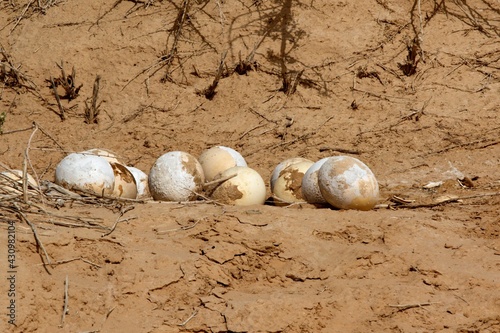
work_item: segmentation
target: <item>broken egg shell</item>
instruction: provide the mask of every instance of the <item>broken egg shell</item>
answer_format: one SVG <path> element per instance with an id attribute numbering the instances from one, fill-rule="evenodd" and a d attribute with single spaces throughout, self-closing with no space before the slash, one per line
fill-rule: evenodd
<path id="1" fill-rule="evenodd" d="M 177 151 L 173 151 L 164 154 L 157 159 L 149 172 L 148 183 L 150 192 L 154 200 L 165 201 L 188 201 L 196 199 L 203 186 L 205 179 L 202 167 L 196 158 L 187 152 Z"/>
<path id="2" fill-rule="evenodd" d="M 214 180 L 221 179 L 235 175 L 235 176 L 225 181 L 218 185 L 211 195 L 211 198 L 221 203 L 240 206 L 257 205 L 263 205 L 266 199 L 266 188 L 264 180 L 258 172 L 248 167 L 240 166 L 235 166 L 219 174 Z"/>
<path id="3" fill-rule="evenodd" d="M 88 154 L 98 156 L 106 160 L 110 163 L 121 163 L 115 153 L 109 150 L 101 148 L 95 148 L 88 150 L 79 153 L 84 154 Z"/>
<path id="4" fill-rule="evenodd" d="M 137 188 L 137 199 L 143 199 L 148 198 L 151 196 L 149 191 L 148 180 L 148 175 L 144 172 L 141 170 L 137 168 L 129 166 L 127 166 L 127 168 L 132 174 L 136 182 Z"/>
<path id="5" fill-rule="evenodd" d="M 270 182 L 270 186 L 271 192 L 275 193 L 274 192 L 274 188 L 276 181 L 280 175 L 281 171 L 290 165 L 302 162 L 309 162 L 313 163 L 314 162 L 310 160 L 305 158 L 298 157 L 294 157 L 294 158 L 287 159 L 279 163 L 274 169 L 271 175 Z"/>
<path id="6" fill-rule="evenodd" d="M 320 190 L 318 182 L 318 172 L 320 168 L 328 158 L 328 157 L 320 160 L 314 163 L 306 172 L 302 180 L 302 194 L 304 198 L 308 203 L 315 204 L 327 204 L 327 201 L 323 197 Z"/>
<path id="7" fill-rule="evenodd" d="M 11 180 L 17 182 L 21 187 L 23 183 L 23 170 L 13 169 L 12 170 L 8 170 L 1 172 L 1 174 Z M 39 185 L 37 181 L 28 173 L 27 174 L 27 178 L 28 186 L 32 187 L 33 188 L 37 188 Z M 10 182 L 6 179 L 4 177 L 0 177 L 0 184 L 5 185 L 9 185 Z"/>
<path id="8" fill-rule="evenodd" d="M 115 178 L 113 169 L 107 160 L 98 156 L 89 154 L 73 153 L 68 155 L 62 160 L 58 164 L 55 171 L 55 182 L 60 185 L 70 190 L 77 190 L 92 194 L 100 197 L 104 195 L 109 197 L 113 192 Z"/>
<path id="9" fill-rule="evenodd" d="M 14 170 L 7 170 L 0 173 L 0 192 L 12 194 L 21 194 L 23 189 L 23 170 L 12 169 Z M 32 188 L 35 189 L 39 186 L 37 181 L 28 173 L 27 178 L 28 188 Z"/>
<path id="10" fill-rule="evenodd" d="M 220 173 L 232 167 L 237 166 L 248 166 L 245 160 L 241 154 L 235 150 L 231 148 L 223 146 L 215 146 L 203 151 L 198 160 L 202 166 L 205 175 L 206 181 L 211 181 Z"/>
<path id="11" fill-rule="evenodd" d="M 304 176 L 307 171 L 314 163 L 311 161 L 305 161 L 292 164 L 282 170 L 276 180 L 273 188 L 273 192 L 275 199 L 275 204 L 286 204 L 305 201 L 302 192 L 302 181 Z"/>
<path id="12" fill-rule="evenodd" d="M 115 181 L 114 187 L 112 195 L 114 197 L 126 198 L 133 199 L 137 199 L 137 186 L 136 181 L 132 173 L 125 165 L 118 163 L 110 163 L 114 173 Z"/>
<path id="13" fill-rule="evenodd" d="M 346 209 L 369 210 L 375 206 L 379 198 L 379 188 L 378 183 L 374 174 L 364 163 L 357 159 L 349 156 L 335 156 L 327 159 L 320 168 L 318 172 L 318 182 L 321 193 L 327 202 L 334 207 L 340 209 Z"/>

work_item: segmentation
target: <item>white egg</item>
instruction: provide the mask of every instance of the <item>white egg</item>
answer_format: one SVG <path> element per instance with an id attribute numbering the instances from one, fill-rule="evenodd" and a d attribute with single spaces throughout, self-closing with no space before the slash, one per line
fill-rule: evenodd
<path id="1" fill-rule="evenodd" d="M 280 175 L 281 171 L 287 167 L 293 164 L 303 162 L 309 162 L 313 163 L 311 160 L 299 157 L 294 157 L 296 158 L 291 158 L 283 161 L 278 164 L 274 169 L 271 175 L 270 182 L 270 186 L 271 192 L 275 193 L 274 192 L 274 186 L 276 181 Z"/>
<path id="2" fill-rule="evenodd" d="M 195 200 L 202 189 L 205 179 L 202 167 L 196 158 L 188 153 L 180 151 L 173 151 L 164 154 L 158 158 L 150 170 L 148 179 L 149 189 L 154 200 L 169 201 L 186 201 Z"/>
<path id="3" fill-rule="evenodd" d="M 362 162 L 355 158 L 347 156 L 335 156 L 327 159 L 320 168 L 318 172 L 318 183 L 321 192 L 326 201 L 334 207 L 341 209 L 347 209 L 370 210 L 376 205 L 379 195 L 379 187 L 375 176 L 371 170 Z"/>
<path id="4" fill-rule="evenodd" d="M 103 158 L 109 162 L 110 163 L 121 163 L 118 159 L 115 153 L 114 153 L 109 150 L 101 148 L 95 148 L 88 150 L 79 153 L 84 154 L 88 154 L 98 156 Z"/>
<path id="5" fill-rule="evenodd" d="M 55 172 L 55 182 L 60 185 L 70 190 L 78 190 L 98 196 L 108 196 L 112 194 L 115 180 L 113 169 L 108 161 L 100 157 L 95 155 L 76 153 L 72 153 L 65 157 L 57 166 Z"/>
<path id="6" fill-rule="evenodd" d="M 221 203 L 243 206 L 252 205 L 259 205 L 264 204 L 266 197 L 266 187 L 264 181 L 258 172 L 248 167 L 240 166 L 236 166 L 226 170 L 217 176 L 215 180 L 235 176 L 219 184 L 211 194 L 211 198 Z"/>
<path id="7" fill-rule="evenodd" d="M 304 175 L 309 168 L 314 164 L 308 160 L 292 164 L 282 169 L 273 186 L 273 192 L 276 204 L 285 204 L 297 202 L 303 202 L 304 198 L 302 192 L 302 182 Z"/>
<path id="8" fill-rule="evenodd" d="M 127 166 L 127 168 L 132 174 L 133 175 L 136 182 L 137 188 L 137 198 L 140 199 L 144 199 L 150 197 L 149 189 L 148 184 L 148 176 L 146 173 L 139 169 L 134 167 Z"/>
<path id="9" fill-rule="evenodd" d="M 216 146 L 202 152 L 198 160 L 202 166 L 205 175 L 206 181 L 210 181 L 214 179 L 215 176 L 224 171 L 232 167 L 237 166 L 247 166 L 246 162 L 242 155 L 238 152 L 231 148 L 223 146 Z"/>
<path id="10" fill-rule="evenodd" d="M 302 180 L 302 194 L 304 198 L 308 203 L 315 204 L 327 204 L 326 200 L 323 197 L 320 190 L 318 182 L 318 172 L 320 168 L 328 158 L 323 158 L 312 165 L 306 172 Z"/>
<path id="11" fill-rule="evenodd" d="M 132 173 L 125 165 L 118 163 L 110 163 L 114 173 L 115 181 L 112 197 L 117 197 L 133 199 L 137 199 L 137 185 L 134 177 Z"/>

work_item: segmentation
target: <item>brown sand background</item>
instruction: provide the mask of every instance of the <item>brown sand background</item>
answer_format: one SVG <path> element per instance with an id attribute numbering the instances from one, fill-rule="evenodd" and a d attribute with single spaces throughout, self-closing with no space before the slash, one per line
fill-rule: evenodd
<path id="1" fill-rule="evenodd" d="M 68 202 L 58 210 L 48 201 L 44 209 L 55 214 L 100 219 L 101 224 L 110 228 L 120 216 L 120 209 L 132 206 L 109 236 L 99 229 L 56 226 L 46 214 L 29 215 L 54 266 L 46 265 L 29 226 L 17 217 L 17 328 L 7 325 L 7 290 L 4 283 L 0 295 L 1 331 L 31 332 L 500 332 L 500 117 L 500 2 L 496 0 L 415 1 L 373 0 L 190 1 L 186 10 L 182 1 L 13 0 L 0 2 L 0 44 L 23 78 L 13 83 L 8 69 L 3 72 L 0 94 L 0 112 L 6 115 L 0 138 L 0 160 L 6 168 L 22 169 L 25 149 L 29 147 L 30 172 L 40 179 L 53 181 L 55 165 L 68 153 L 98 147 L 115 151 L 124 162 L 148 172 L 157 157 L 170 150 L 184 150 L 196 156 L 213 145 L 225 145 L 238 150 L 267 181 L 274 167 L 284 159 L 299 156 L 315 160 L 328 156 L 346 154 L 359 158 L 374 171 L 381 186 L 381 204 L 391 204 L 393 194 L 428 207 L 380 208 L 366 212 L 319 209 L 310 205 L 233 207 L 212 204 L 141 203 L 87 204 Z M 47 79 L 59 77 L 61 60 L 67 73 L 76 68 L 75 86 L 83 84 L 75 100 L 62 100 L 66 118 L 64 122 Z M 102 102 L 97 124 L 84 123 L 85 101 L 91 97 L 95 75 L 101 76 L 98 100 Z M 7 278 L 7 221 L 15 215 L 0 210 L 0 279 Z M 226 52 L 222 75 L 211 101 L 200 93 L 213 82 L 222 56 Z M 415 45 L 416 74 L 406 76 L 402 69 L 409 53 L 408 45 Z M 250 69 L 244 75 L 233 72 L 241 58 Z M 462 187 L 456 179 L 470 177 L 474 187 Z M 456 196 L 463 199 L 435 205 L 437 201 Z M 428 182 L 443 182 L 442 186 L 424 189 Z M 283 92 L 283 72 L 291 88 Z M 62 323 L 65 298 L 69 309 Z M 67 298 L 64 293 L 66 276 L 69 282 Z"/>

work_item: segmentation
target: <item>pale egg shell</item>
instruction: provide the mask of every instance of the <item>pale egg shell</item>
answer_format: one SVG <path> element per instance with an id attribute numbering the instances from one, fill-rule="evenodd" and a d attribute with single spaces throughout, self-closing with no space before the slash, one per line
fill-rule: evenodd
<path id="1" fill-rule="evenodd" d="M 212 193 L 211 198 L 221 203 L 241 206 L 254 205 L 263 205 L 266 199 L 266 188 L 265 183 L 260 174 L 256 171 L 248 167 L 240 166 L 236 166 L 226 170 L 217 176 L 215 180 L 222 179 L 235 175 L 234 177 L 227 180 L 218 185 Z"/>
<path id="2" fill-rule="evenodd" d="M 14 169 L 12 170 L 7 170 L 0 173 L 5 176 L 9 179 L 16 182 L 21 186 L 22 186 L 23 182 L 23 170 Z M 27 179 L 28 185 L 34 188 L 36 188 L 39 186 L 37 181 L 28 173 L 27 175 Z M 5 185 L 9 185 L 10 183 L 8 180 L 3 177 L 0 177 L 0 184 Z"/>
<path id="3" fill-rule="evenodd" d="M 292 164 L 282 170 L 275 182 L 273 189 L 273 193 L 276 200 L 274 200 L 276 204 L 285 204 L 297 202 L 303 202 L 304 198 L 302 192 L 302 182 L 304 175 L 307 171 L 314 163 L 311 161 L 303 161 L 301 162 Z"/>
<path id="4" fill-rule="evenodd" d="M 134 177 L 137 187 L 137 199 L 143 199 L 148 198 L 151 196 L 149 191 L 148 180 L 148 176 L 146 173 L 139 169 L 134 167 L 128 166 L 127 167 Z"/>
<path id="5" fill-rule="evenodd" d="M 198 160 L 202 166 L 205 175 L 206 181 L 211 181 L 220 173 L 232 167 L 237 166 L 248 166 L 245 160 L 241 154 L 235 150 L 231 148 L 223 146 L 215 146 L 203 151 Z"/>
<path id="6" fill-rule="evenodd" d="M 290 165 L 302 162 L 309 162 L 314 163 L 310 160 L 305 158 L 298 157 L 294 157 L 294 158 L 287 159 L 279 163 L 274 169 L 271 175 L 270 182 L 270 186 L 271 192 L 273 192 L 276 180 L 277 180 L 280 175 L 281 171 Z"/>
<path id="7" fill-rule="evenodd" d="M 114 173 L 115 181 L 112 197 L 117 197 L 133 199 L 137 199 L 137 185 L 134 177 L 132 173 L 125 165 L 118 163 L 110 163 Z"/>
<path id="8" fill-rule="evenodd" d="M 341 209 L 346 209 L 369 210 L 375 206 L 379 197 L 379 187 L 375 176 L 371 170 L 362 162 L 355 158 L 347 156 L 336 156 L 330 158 L 322 164 L 318 172 L 318 183 L 322 194 L 326 201 L 334 207 Z"/>
<path id="9" fill-rule="evenodd" d="M 318 172 L 320 168 L 325 162 L 328 158 L 328 157 L 320 160 L 314 163 L 306 172 L 302 180 L 302 194 L 304 198 L 308 203 L 315 204 L 327 204 L 327 201 L 323 197 L 320 190 L 318 182 Z"/>
<path id="10" fill-rule="evenodd" d="M 0 173 L 0 193 L 18 194 L 22 194 L 23 184 L 23 171 L 14 169 L 12 170 L 7 170 Z M 38 183 L 28 172 L 27 177 L 28 188 L 38 188 Z"/>
<path id="11" fill-rule="evenodd" d="M 106 160 L 110 163 L 121 163 L 117 157 L 117 155 L 109 150 L 101 148 L 95 148 L 88 150 L 79 153 L 84 154 L 88 154 L 98 156 Z"/>
<path id="12" fill-rule="evenodd" d="M 112 194 L 115 180 L 113 169 L 108 161 L 96 155 L 76 153 L 71 153 L 58 163 L 55 172 L 55 182 L 60 185 L 70 190 L 78 190 L 98 196 L 108 196 Z"/>
<path id="13" fill-rule="evenodd" d="M 167 201 L 188 201 L 197 199 L 197 195 L 202 189 L 205 179 L 202 167 L 196 158 L 188 153 L 180 151 L 173 151 L 164 154 L 157 159 L 149 172 L 148 181 L 150 192 L 154 200 Z"/>

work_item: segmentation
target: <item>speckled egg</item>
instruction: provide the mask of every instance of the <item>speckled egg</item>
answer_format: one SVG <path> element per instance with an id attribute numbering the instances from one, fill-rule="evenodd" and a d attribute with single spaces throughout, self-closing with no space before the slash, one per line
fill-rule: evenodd
<path id="1" fill-rule="evenodd" d="M 328 158 L 323 158 L 312 165 L 306 172 L 302 180 L 302 194 L 304 198 L 308 203 L 315 204 L 327 204 L 327 201 L 323 197 L 320 190 L 318 182 L 318 172 L 320 168 Z"/>
<path id="2" fill-rule="evenodd" d="M 259 205 L 264 204 L 266 197 L 266 187 L 264 181 L 258 172 L 248 167 L 240 166 L 236 166 L 226 170 L 218 175 L 215 180 L 235 176 L 220 183 L 211 194 L 211 198 L 221 203 L 241 206 L 254 205 Z"/>
<path id="3" fill-rule="evenodd" d="M 173 151 L 164 154 L 156 160 L 149 173 L 148 182 L 150 192 L 154 200 L 167 201 L 186 201 L 195 200 L 202 189 L 205 179 L 202 167 L 196 158 L 188 153 L 180 151 Z"/>
<path id="4" fill-rule="evenodd" d="M 313 161 L 303 161 L 301 162 L 292 164 L 282 169 L 274 184 L 273 189 L 274 200 L 276 204 L 286 204 L 305 201 L 302 192 L 302 182 L 304 175 L 309 168 L 313 165 Z"/>
<path id="5" fill-rule="evenodd" d="M 379 188 L 377 180 L 372 171 L 362 162 L 355 158 L 347 156 L 335 156 L 327 159 L 320 168 L 318 172 L 318 182 L 321 193 L 326 201 L 334 207 L 341 209 L 346 209 L 369 210 L 375 206 L 378 200 L 379 192 Z"/>
<path id="6" fill-rule="evenodd" d="M 310 160 L 305 158 L 297 157 L 293 157 L 295 158 L 290 158 L 283 161 L 278 164 L 274 169 L 271 175 L 270 180 L 270 186 L 271 192 L 275 193 L 274 192 L 274 188 L 276 181 L 280 175 L 281 171 L 290 165 L 302 162 L 309 162 L 314 163 Z"/>

